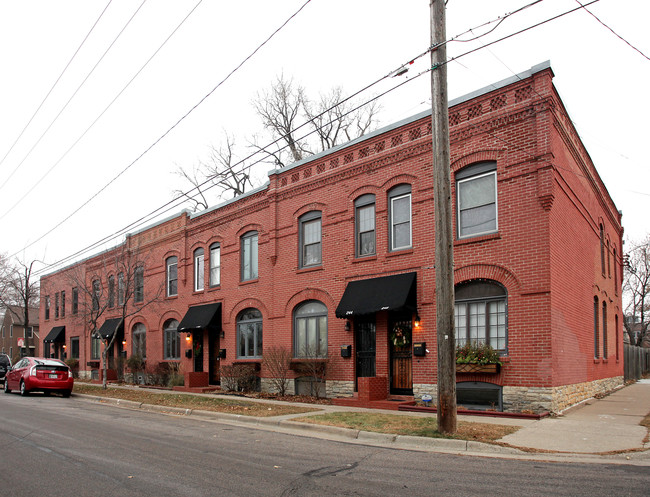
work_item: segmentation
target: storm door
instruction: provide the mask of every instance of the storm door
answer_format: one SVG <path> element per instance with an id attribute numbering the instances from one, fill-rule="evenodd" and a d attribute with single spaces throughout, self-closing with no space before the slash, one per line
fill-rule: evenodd
<path id="1" fill-rule="evenodd" d="M 394 395 L 413 395 L 412 370 L 412 317 L 410 313 L 406 314 L 391 313 L 389 320 L 389 328 L 390 370 L 390 393 Z"/>
<path id="2" fill-rule="evenodd" d="M 356 360 L 356 378 L 363 377 L 374 377 L 376 374 L 376 329 L 374 316 L 368 319 L 356 319 L 354 322 L 355 338 Z"/>

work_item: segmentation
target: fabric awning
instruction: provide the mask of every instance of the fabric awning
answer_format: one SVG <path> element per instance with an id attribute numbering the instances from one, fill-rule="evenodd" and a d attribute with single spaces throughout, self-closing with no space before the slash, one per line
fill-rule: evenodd
<path id="1" fill-rule="evenodd" d="M 336 311 L 336 317 L 341 318 L 350 318 L 356 316 L 370 314 L 381 311 L 416 310 L 417 303 L 416 292 L 416 272 L 407 273 L 355 281 L 348 283 Z"/>
<path id="2" fill-rule="evenodd" d="M 221 312 L 221 303 L 210 303 L 212 304 L 207 304 L 190 307 L 178 326 L 178 332 L 187 332 L 199 329 L 205 329 L 207 328 L 219 330 L 221 329 L 221 321 L 220 316 Z"/>
<path id="3" fill-rule="evenodd" d="M 44 343 L 54 343 L 65 342 L 65 326 L 57 326 L 52 328 L 52 329 L 44 339 Z"/>
<path id="4" fill-rule="evenodd" d="M 114 333 L 118 332 L 118 336 L 116 337 L 118 340 L 123 337 L 124 330 L 122 318 L 114 318 L 110 319 L 107 319 L 102 325 L 98 331 L 98 333 L 102 339 L 106 340 L 110 340 Z"/>

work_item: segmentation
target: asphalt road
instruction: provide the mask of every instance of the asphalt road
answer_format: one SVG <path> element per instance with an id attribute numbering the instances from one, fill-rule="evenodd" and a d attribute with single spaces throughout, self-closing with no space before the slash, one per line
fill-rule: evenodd
<path id="1" fill-rule="evenodd" d="M 0 497 L 40 496 L 54 497 L 113 496 L 380 496 L 471 496 L 488 495 L 545 496 L 556 495 L 579 496 L 650 495 L 650 474 L 647 467 L 616 465 L 563 464 L 437 454 L 363 446 L 283 434 L 207 421 L 97 405 L 73 398 L 45 397 L 37 394 L 27 397 L 0 393 Z"/>

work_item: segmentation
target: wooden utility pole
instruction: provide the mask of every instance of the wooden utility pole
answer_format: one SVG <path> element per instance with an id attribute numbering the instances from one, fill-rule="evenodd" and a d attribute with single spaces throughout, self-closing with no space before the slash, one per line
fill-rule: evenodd
<path id="1" fill-rule="evenodd" d="M 453 255 L 452 210 L 450 174 L 450 166 L 446 50 L 445 0 L 431 0 L 431 53 L 432 129 L 435 215 L 435 253 L 437 352 L 438 356 L 437 369 L 437 412 L 438 430 L 443 433 L 455 433 L 457 427 L 454 312 Z"/>

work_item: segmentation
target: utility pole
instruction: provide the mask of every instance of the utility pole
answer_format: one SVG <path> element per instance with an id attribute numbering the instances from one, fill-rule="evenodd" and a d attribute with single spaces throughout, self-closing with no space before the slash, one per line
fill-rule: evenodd
<path id="1" fill-rule="evenodd" d="M 435 261 L 437 332 L 437 414 L 438 430 L 442 433 L 456 433 L 457 427 L 454 310 L 452 209 L 451 195 L 447 81 L 445 0 L 431 0 L 431 50 L 432 131 L 435 215 Z"/>

